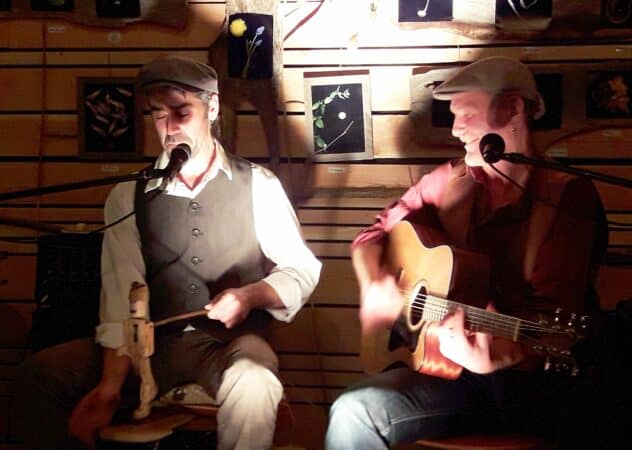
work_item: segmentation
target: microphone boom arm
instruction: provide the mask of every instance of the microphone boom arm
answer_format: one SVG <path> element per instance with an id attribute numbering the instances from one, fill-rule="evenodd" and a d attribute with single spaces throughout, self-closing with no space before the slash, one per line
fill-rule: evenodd
<path id="1" fill-rule="evenodd" d="M 513 163 L 534 165 L 534 166 L 547 168 L 573 174 L 587 177 L 610 184 L 631 188 L 632 186 L 632 180 L 625 179 L 588 170 L 565 165 L 542 159 L 537 159 L 528 157 L 520 153 L 503 153 L 499 158 Z"/>

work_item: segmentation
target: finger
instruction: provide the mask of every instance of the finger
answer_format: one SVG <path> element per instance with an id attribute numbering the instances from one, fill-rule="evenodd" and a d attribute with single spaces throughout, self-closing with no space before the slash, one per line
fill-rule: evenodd
<path id="1" fill-rule="evenodd" d="M 463 308 L 457 308 L 454 312 L 453 316 L 452 327 L 455 335 L 464 335 L 465 314 Z"/>

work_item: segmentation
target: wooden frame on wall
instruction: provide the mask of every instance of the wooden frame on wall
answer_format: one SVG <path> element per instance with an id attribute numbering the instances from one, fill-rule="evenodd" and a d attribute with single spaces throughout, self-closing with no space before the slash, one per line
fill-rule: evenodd
<path id="1" fill-rule="evenodd" d="M 315 161 L 338 161 L 372 159 L 373 155 L 373 145 L 369 77 L 369 70 L 348 70 L 350 71 L 304 72 L 305 114 L 309 143 Z"/>
<path id="2" fill-rule="evenodd" d="M 134 78 L 122 78 L 78 77 L 77 82 L 77 90 L 79 137 L 79 156 L 88 159 L 142 159 L 143 141 L 142 125 L 143 121 L 139 97 L 136 92 Z"/>

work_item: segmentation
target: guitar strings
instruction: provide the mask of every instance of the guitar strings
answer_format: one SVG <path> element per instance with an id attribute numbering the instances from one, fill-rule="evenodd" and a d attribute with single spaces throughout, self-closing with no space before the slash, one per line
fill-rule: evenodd
<path id="1" fill-rule="evenodd" d="M 536 331 L 551 334 L 558 334 L 569 335 L 568 330 L 557 329 L 534 322 L 511 317 L 500 313 L 485 310 L 467 305 L 462 305 L 467 311 L 467 320 L 472 328 L 482 326 L 475 331 L 479 331 L 486 326 L 488 331 L 498 331 L 506 333 L 507 336 L 513 338 L 518 327 L 518 335 L 525 339 L 537 340 L 522 331 Z M 431 321 L 437 321 L 442 319 L 450 310 L 449 306 L 458 304 L 449 300 L 426 294 L 418 293 L 415 300 L 406 302 L 407 305 L 411 305 L 411 310 L 426 315 L 425 319 Z"/>

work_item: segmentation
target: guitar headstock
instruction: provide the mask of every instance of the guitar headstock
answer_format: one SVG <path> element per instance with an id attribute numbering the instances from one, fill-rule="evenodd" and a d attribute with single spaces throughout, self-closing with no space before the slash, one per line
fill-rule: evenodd
<path id="1" fill-rule="evenodd" d="M 557 308 L 552 318 L 542 317 L 530 333 L 531 347 L 535 352 L 546 356 L 545 369 L 576 375 L 578 371 L 577 363 L 572 352 L 573 347 L 582 339 L 586 337 L 590 327 L 588 315 L 579 316 L 573 312 L 567 313 L 561 308 Z"/>

